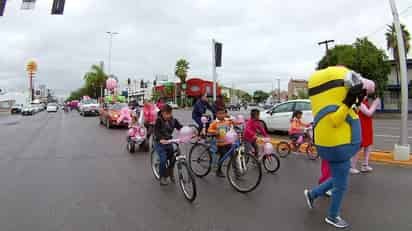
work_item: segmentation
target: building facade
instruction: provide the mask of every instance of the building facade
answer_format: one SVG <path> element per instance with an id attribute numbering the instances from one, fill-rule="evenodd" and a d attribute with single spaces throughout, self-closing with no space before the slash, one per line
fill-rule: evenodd
<path id="1" fill-rule="evenodd" d="M 300 94 L 304 94 L 307 95 L 308 91 L 308 82 L 307 80 L 297 79 L 290 79 L 288 85 L 288 99 L 294 99 L 298 98 Z"/>

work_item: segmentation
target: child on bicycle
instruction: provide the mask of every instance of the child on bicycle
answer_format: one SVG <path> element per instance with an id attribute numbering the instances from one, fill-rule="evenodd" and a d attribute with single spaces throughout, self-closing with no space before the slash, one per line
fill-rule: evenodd
<path id="1" fill-rule="evenodd" d="M 216 113 L 216 120 L 211 123 L 208 129 L 208 133 L 211 135 L 215 135 L 216 139 L 217 153 L 219 153 L 219 159 L 216 174 L 216 176 L 221 177 L 225 177 L 222 171 L 222 163 L 220 162 L 225 154 L 230 150 L 231 146 L 231 144 L 226 143 L 225 140 L 226 133 L 228 132 L 233 125 L 232 121 L 226 119 L 226 113 L 227 115 L 226 109 L 222 108 L 218 108 L 217 112 Z M 215 150 L 216 150 L 215 146 L 210 148 Z"/>
<path id="2" fill-rule="evenodd" d="M 260 111 L 257 109 L 252 109 L 250 113 L 250 118 L 246 123 L 245 129 L 244 132 L 244 139 L 247 143 L 249 147 L 249 145 L 255 149 L 255 154 L 259 153 L 258 152 L 257 137 L 257 132 L 258 132 L 266 138 L 270 137 L 269 136 L 262 125 L 261 121 L 260 120 Z"/>
<path id="3" fill-rule="evenodd" d="M 172 135 L 175 129 L 179 130 L 183 127 L 179 121 L 173 117 L 172 111 L 172 107 L 166 104 L 161 108 L 160 114 L 155 123 L 154 129 L 154 133 L 155 149 L 159 156 L 160 162 L 159 170 L 160 178 L 160 185 L 168 185 L 167 177 L 169 177 L 171 181 L 174 181 L 173 170 L 173 164 L 171 164 L 167 170 L 166 165 L 167 160 L 171 161 L 173 157 L 173 144 L 168 144 L 168 140 L 172 139 Z"/>
<path id="4" fill-rule="evenodd" d="M 290 122 L 289 136 L 290 136 L 292 140 L 297 141 L 303 137 L 304 135 L 304 128 L 309 126 L 310 124 L 305 123 L 301 121 L 302 117 L 302 111 L 296 110 L 298 111 L 294 111 L 291 119 Z"/>

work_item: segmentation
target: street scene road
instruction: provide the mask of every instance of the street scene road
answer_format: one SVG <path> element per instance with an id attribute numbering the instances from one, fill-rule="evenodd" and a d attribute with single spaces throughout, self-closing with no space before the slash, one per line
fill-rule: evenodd
<path id="1" fill-rule="evenodd" d="M 155 230 L 213 230 L 220 231 L 243 230 L 335 230 L 324 224 L 323 219 L 326 213 L 329 199 L 323 198 L 317 201 L 315 209 L 309 212 L 303 196 L 303 189 L 312 186 L 316 183 L 320 173 L 320 161 L 311 161 L 302 156 L 293 155 L 281 160 L 281 168 L 275 175 L 265 173 L 261 183 L 256 190 L 248 194 L 241 194 L 233 190 L 225 178 L 218 178 L 211 174 L 203 179 L 197 178 L 198 196 L 193 204 L 188 203 L 183 197 L 178 187 L 173 184 L 162 188 L 152 175 L 148 153 L 138 153 L 131 156 L 126 150 L 126 130 L 120 128 L 108 129 L 99 124 L 97 117 L 82 117 L 76 112 L 65 113 L 61 111 L 55 113 L 41 112 L 31 117 L 14 116 L 1 118 L 0 129 L 0 199 L 2 203 L 0 210 L 1 231 L 34 230 L 86 230 L 90 231 L 113 230 Z M 412 229 L 411 217 L 412 205 L 409 194 L 412 190 L 411 168 L 373 164 L 374 173 L 351 176 L 349 189 L 343 208 L 342 215 L 351 222 L 352 230 L 393 230 L 406 231 Z M 185 123 L 190 123 L 190 114 L 186 111 L 176 111 L 174 115 Z M 187 146 L 182 149 L 187 152 Z"/>

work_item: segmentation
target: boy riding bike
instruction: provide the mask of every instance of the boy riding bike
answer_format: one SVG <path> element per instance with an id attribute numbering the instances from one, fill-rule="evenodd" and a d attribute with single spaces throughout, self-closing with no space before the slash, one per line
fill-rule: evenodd
<path id="1" fill-rule="evenodd" d="M 225 140 L 226 133 L 228 132 L 233 125 L 232 121 L 226 119 L 226 110 L 223 108 L 219 108 L 217 111 L 216 115 L 217 119 L 211 123 L 208 129 L 208 133 L 211 135 L 215 135 L 216 136 L 216 140 L 217 152 L 220 155 L 217 169 L 216 174 L 216 176 L 221 177 L 225 177 L 225 176 L 222 171 L 222 163 L 219 161 L 222 159 L 223 155 L 227 153 L 230 149 L 231 148 L 231 144 L 226 143 Z M 216 150 L 215 146 L 210 148 L 215 150 Z"/>
<path id="2" fill-rule="evenodd" d="M 160 178 L 160 185 L 168 185 L 167 177 L 170 177 L 170 181 L 174 181 L 172 163 L 167 170 L 166 165 L 167 160 L 172 160 L 173 146 L 166 141 L 172 139 L 172 136 L 174 129 L 180 130 L 183 127 L 178 120 L 175 119 L 172 114 L 172 107 L 166 104 L 161 108 L 160 115 L 157 119 L 155 123 L 154 130 L 154 135 L 155 149 L 159 156 L 160 162 L 159 170 Z"/>

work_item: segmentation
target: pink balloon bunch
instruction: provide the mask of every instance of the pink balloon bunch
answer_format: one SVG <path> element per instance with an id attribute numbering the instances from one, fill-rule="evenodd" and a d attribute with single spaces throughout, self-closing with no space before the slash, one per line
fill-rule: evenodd
<path id="1" fill-rule="evenodd" d="M 374 81 L 364 78 L 362 78 L 363 88 L 364 89 L 366 89 L 368 94 L 374 93 L 375 91 L 375 85 Z"/>
<path id="2" fill-rule="evenodd" d="M 130 123 L 132 119 L 130 113 L 130 109 L 126 107 L 124 108 L 122 108 L 120 112 L 120 115 L 117 121 L 119 123 L 123 121 L 128 121 L 126 122 Z"/>
<path id="3" fill-rule="evenodd" d="M 110 78 L 106 80 L 106 88 L 110 90 L 113 90 L 117 88 L 117 82 L 114 78 Z"/>
<path id="4" fill-rule="evenodd" d="M 209 122 L 207 117 L 206 116 L 202 116 L 201 119 L 201 123 L 205 124 Z"/>
<path id="5" fill-rule="evenodd" d="M 245 122 L 244 116 L 242 115 L 238 115 L 235 122 L 239 124 L 244 124 Z"/>
<path id="6" fill-rule="evenodd" d="M 185 126 L 181 128 L 178 136 L 180 141 L 183 142 L 187 142 L 191 140 L 194 134 L 194 133 L 193 129 L 187 126 Z"/>
<path id="7" fill-rule="evenodd" d="M 230 131 L 226 133 L 224 140 L 226 141 L 224 142 L 228 144 L 232 144 L 237 140 L 238 136 L 237 134 L 234 130 L 230 130 Z"/>
<path id="8" fill-rule="evenodd" d="M 143 113 L 145 122 L 150 123 L 152 123 L 151 124 L 155 122 L 157 118 L 157 113 L 155 105 L 151 104 L 147 104 L 149 105 L 145 105 L 143 109 Z"/>

